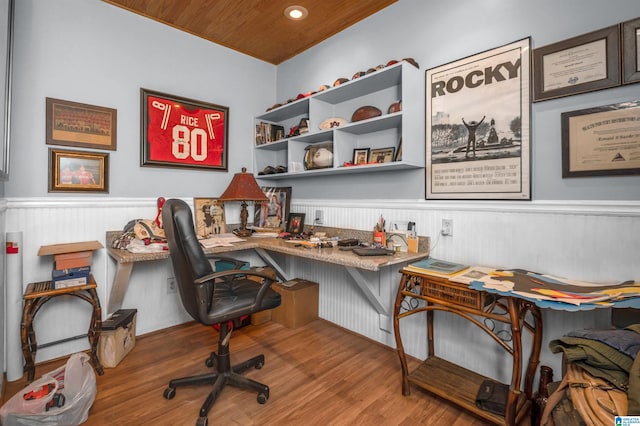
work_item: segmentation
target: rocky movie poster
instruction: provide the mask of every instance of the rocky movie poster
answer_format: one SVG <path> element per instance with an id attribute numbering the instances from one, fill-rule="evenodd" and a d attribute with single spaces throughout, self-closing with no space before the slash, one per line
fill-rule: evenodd
<path id="1" fill-rule="evenodd" d="M 426 111 L 427 156 L 426 199 L 530 199 L 530 171 L 529 129 L 530 109 L 529 86 L 529 38 L 448 64 L 426 71 L 427 106 Z"/>

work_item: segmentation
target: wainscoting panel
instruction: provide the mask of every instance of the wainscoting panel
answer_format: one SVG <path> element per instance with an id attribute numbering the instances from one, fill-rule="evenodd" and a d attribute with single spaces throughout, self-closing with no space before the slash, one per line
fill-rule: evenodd
<path id="1" fill-rule="evenodd" d="M 519 267 L 545 273 L 590 281 L 640 280 L 640 238 L 640 202 L 625 202 L 440 202 L 417 200 L 314 200 L 292 199 L 291 211 L 305 213 L 310 226 L 317 209 L 323 209 L 324 226 L 371 230 L 381 214 L 388 222 L 413 220 L 417 225 L 418 234 L 431 237 L 432 256 L 457 262 L 507 268 Z M 68 197 L 70 198 L 8 199 L 5 216 L 6 232 L 23 232 L 23 284 L 50 278 L 52 266 L 51 257 L 37 257 L 40 245 L 89 240 L 97 240 L 105 244 L 105 231 L 121 229 L 131 219 L 156 217 L 156 198 L 138 199 Z M 320 282 L 319 314 L 323 318 L 388 346 L 395 347 L 393 333 L 384 330 L 384 320 L 367 300 L 346 271 L 339 267 L 302 260 L 284 262 L 288 274 Z M 166 279 L 173 273 L 168 261 L 159 261 L 135 266 L 123 307 L 138 309 L 137 332 L 141 335 L 189 320 L 175 294 L 166 294 Z M 502 381 L 508 381 L 509 369 L 496 345 L 460 318 L 436 315 L 436 350 L 439 355 Z M 86 332 L 89 312 L 81 303 L 66 301 L 46 306 L 35 320 L 39 343 Z M 575 329 L 609 326 L 609 309 L 578 313 L 545 310 L 542 363 L 560 370 L 560 356 L 550 353 L 547 346 L 549 341 Z M 420 358 L 426 356 L 426 335 L 424 314 L 402 321 L 401 328 L 408 354 Z M 115 269 L 105 250 L 99 250 L 94 258 L 93 273 L 99 285 L 99 295 L 105 308 Z M 46 348 L 38 352 L 37 362 L 65 355 L 86 348 L 86 338 Z M 391 312 L 399 273 L 390 287 L 379 281 L 377 274 L 366 275 L 368 283 Z M 453 237 L 443 237 L 439 234 L 442 218 L 453 220 Z M 20 319 L 15 314 L 7 317 L 7 327 L 19 327 Z M 239 216 L 234 206 L 228 206 L 227 219 Z M 239 253 L 238 258 L 246 257 L 254 264 L 260 261 L 249 253 Z M 13 354 L 7 349 L 7 357 L 23 355 Z"/>

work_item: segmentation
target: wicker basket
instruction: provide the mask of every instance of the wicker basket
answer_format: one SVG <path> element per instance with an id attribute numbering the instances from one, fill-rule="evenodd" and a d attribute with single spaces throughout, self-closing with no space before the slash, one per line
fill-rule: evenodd
<path id="1" fill-rule="evenodd" d="M 485 292 L 470 289 L 467 285 L 458 283 L 452 282 L 445 278 L 422 274 L 418 274 L 422 282 L 421 288 L 422 295 L 435 299 L 439 302 L 448 302 L 448 303 L 480 310 L 484 307 Z"/>

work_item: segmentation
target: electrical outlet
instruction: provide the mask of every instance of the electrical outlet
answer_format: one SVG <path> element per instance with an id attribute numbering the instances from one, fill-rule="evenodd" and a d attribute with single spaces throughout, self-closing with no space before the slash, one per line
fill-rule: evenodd
<path id="1" fill-rule="evenodd" d="M 172 294 L 177 292 L 177 282 L 175 278 L 173 277 L 171 277 L 167 279 L 167 291 L 166 289 L 167 294 Z"/>
<path id="2" fill-rule="evenodd" d="M 442 223 L 441 234 L 443 236 L 453 236 L 453 220 L 451 219 L 442 219 Z"/>
<path id="3" fill-rule="evenodd" d="M 323 223 L 323 210 L 316 210 L 315 213 L 315 224 L 322 225 Z"/>

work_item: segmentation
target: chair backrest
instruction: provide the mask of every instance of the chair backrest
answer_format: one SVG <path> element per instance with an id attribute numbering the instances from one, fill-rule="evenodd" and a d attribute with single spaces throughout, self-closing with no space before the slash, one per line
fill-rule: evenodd
<path id="1" fill-rule="evenodd" d="M 179 293 L 184 307 L 195 320 L 201 322 L 208 310 L 208 306 L 213 289 L 198 287 L 193 283 L 196 279 L 214 272 L 212 267 L 201 246 L 196 236 L 191 209 L 184 201 L 177 199 L 168 199 L 162 209 L 163 225 L 168 243 L 170 256 L 178 285 Z"/>

